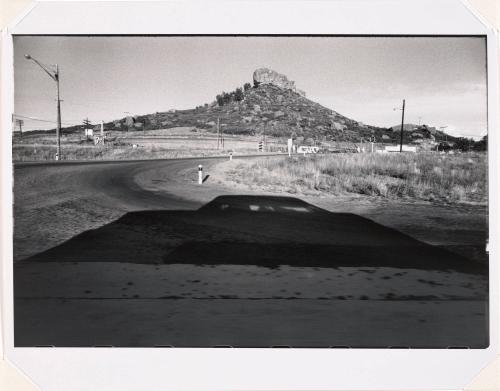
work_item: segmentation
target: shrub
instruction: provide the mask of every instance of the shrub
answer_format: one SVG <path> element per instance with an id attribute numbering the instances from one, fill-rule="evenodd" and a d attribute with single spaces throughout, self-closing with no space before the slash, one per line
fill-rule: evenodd
<path id="1" fill-rule="evenodd" d="M 235 91 L 234 95 L 234 99 L 237 101 L 242 101 L 244 98 L 243 90 L 241 88 L 237 88 Z"/>
<path id="2" fill-rule="evenodd" d="M 479 202 L 483 203 L 487 201 L 487 156 L 483 153 L 468 153 L 443 157 L 438 154 L 354 154 L 346 153 L 323 156 L 296 157 L 283 159 L 264 159 L 253 162 L 245 162 L 247 176 L 242 176 L 248 185 L 259 185 L 275 187 L 278 191 L 299 192 L 321 191 L 333 194 L 358 194 L 388 198 L 409 198 L 430 201 L 459 202 Z"/>

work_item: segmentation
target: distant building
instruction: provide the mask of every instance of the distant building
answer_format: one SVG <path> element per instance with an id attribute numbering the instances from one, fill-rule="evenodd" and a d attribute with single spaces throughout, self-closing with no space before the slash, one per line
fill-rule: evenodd
<path id="1" fill-rule="evenodd" d="M 400 148 L 401 149 L 399 145 L 391 145 L 389 146 L 385 146 L 384 152 L 400 152 Z M 416 146 L 404 145 L 402 147 L 402 151 L 405 152 L 411 152 L 415 153 L 417 152 L 417 148 Z"/>

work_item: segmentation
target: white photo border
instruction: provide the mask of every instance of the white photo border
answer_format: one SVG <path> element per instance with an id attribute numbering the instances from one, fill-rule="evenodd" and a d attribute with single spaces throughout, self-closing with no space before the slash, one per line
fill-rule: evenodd
<path id="1" fill-rule="evenodd" d="M 459 0 L 431 1 L 427 0 L 317 1 L 226 1 L 136 2 L 40 2 L 23 18 L 2 32 L 2 127 L 1 140 L 2 291 L 3 346 L 6 358 L 44 390 L 193 390 L 330 390 L 463 389 L 498 353 L 498 239 L 500 233 L 498 203 L 499 199 L 500 143 L 498 131 L 498 46 L 494 30 L 483 25 Z M 490 346 L 486 349 L 449 350 L 445 349 L 299 349 L 99 348 L 15 348 L 13 334 L 12 200 L 12 163 L 10 121 L 14 106 L 13 63 L 13 48 L 12 35 L 102 35 L 243 34 L 372 35 L 483 35 L 487 36 L 488 107 L 490 302 Z"/>

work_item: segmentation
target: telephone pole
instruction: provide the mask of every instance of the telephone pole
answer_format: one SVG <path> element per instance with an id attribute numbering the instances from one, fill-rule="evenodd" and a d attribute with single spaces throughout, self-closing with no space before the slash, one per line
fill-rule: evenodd
<path id="1" fill-rule="evenodd" d="M 263 136 L 263 150 L 265 153 L 266 149 L 266 134 L 267 122 L 264 123 Z"/>
<path id="2" fill-rule="evenodd" d="M 88 118 L 87 118 L 83 120 L 83 124 L 84 128 L 85 136 L 88 141 L 89 137 L 87 129 L 89 129 L 91 125 L 91 124 Z"/>
<path id="3" fill-rule="evenodd" d="M 217 117 L 217 148 L 218 150 L 220 146 L 223 150 L 224 148 L 224 139 L 222 130 L 220 124 L 220 117 Z"/>
<path id="4" fill-rule="evenodd" d="M 24 123 L 25 122 L 21 119 L 16 119 L 16 122 L 19 126 L 20 136 L 22 139 L 22 127 Z"/>
<path id="5" fill-rule="evenodd" d="M 400 135 L 400 154 L 403 150 L 403 137 L 404 119 L 405 103 L 405 99 L 403 99 L 402 112 L 401 132 Z"/>

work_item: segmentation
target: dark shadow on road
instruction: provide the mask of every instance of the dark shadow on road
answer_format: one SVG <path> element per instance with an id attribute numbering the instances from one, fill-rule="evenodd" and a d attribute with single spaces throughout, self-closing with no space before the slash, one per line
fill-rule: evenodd
<path id="1" fill-rule="evenodd" d="M 431 270 L 450 270 L 468 273 L 487 273 L 488 266 L 471 260 L 441 248 L 426 244 L 395 230 L 354 214 L 328 212 L 296 198 L 268 196 L 220 196 L 196 211 L 144 211 L 128 213 L 119 219 L 98 229 L 85 232 L 56 247 L 31 257 L 26 260 L 41 262 L 122 262 L 164 264 L 188 264 L 207 265 L 230 264 L 259 265 L 272 268 L 282 265 L 320 267 L 365 266 L 375 267 L 379 266 Z"/>

